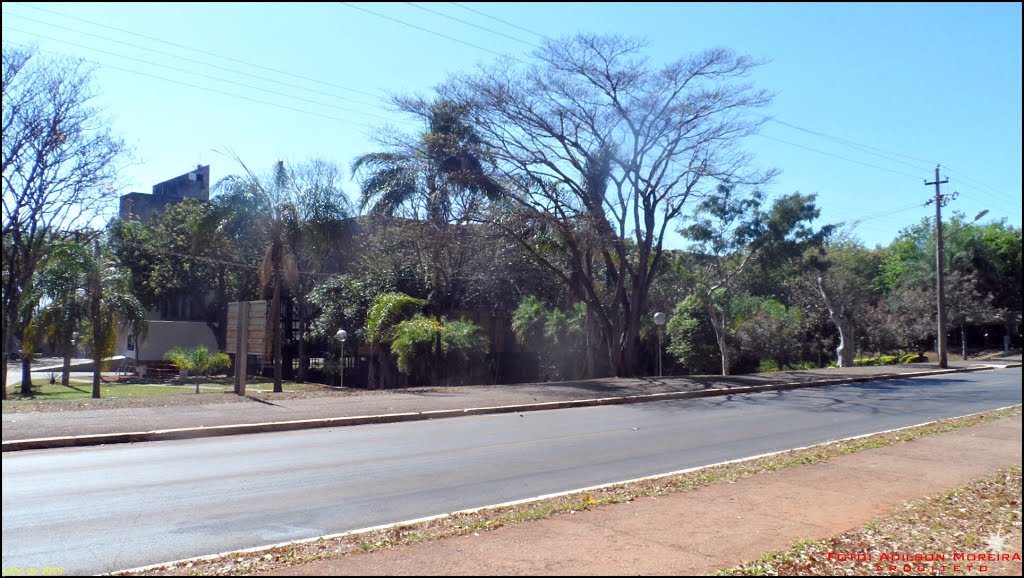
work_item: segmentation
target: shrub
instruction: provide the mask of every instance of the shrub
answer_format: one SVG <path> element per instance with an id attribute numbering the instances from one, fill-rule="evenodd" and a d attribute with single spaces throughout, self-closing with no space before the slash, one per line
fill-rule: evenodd
<path id="1" fill-rule="evenodd" d="M 164 358 L 172 363 L 181 371 L 185 371 L 198 376 L 214 371 L 225 370 L 232 364 L 229 356 L 222 352 L 211 354 L 205 345 L 200 345 L 193 348 L 176 347 L 165 353 Z M 196 379 L 196 394 L 199 390 L 199 381 Z"/>
<path id="2" fill-rule="evenodd" d="M 898 359 L 896 356 L 888 355 L 882 356 L 858 358 L 854 360 L 854 366 L 875 366 L 892 365 L 896 364 Z"/>

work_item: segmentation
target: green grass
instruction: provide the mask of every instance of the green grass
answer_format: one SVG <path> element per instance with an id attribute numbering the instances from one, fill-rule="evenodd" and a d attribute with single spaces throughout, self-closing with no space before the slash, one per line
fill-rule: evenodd
<path id="1" fill-rule="evenodd" d="M 92 394 L 92 382 L 73 381 L 67 386 L 59 384 L 51 384 L 47 381 L 35 380 L 33 383 L 34 397 L 30 398 L 21 397 L 20 384 L 8 387 L 9 401 L 31 400 L 40 401 L 49 401 L 72 400 L 91 398 Z M 189 394 L 194 395 L 195 388 L 194 384 L 169 385 L 165 384 L 130 384 L 102 383 L 101 388 L 101 398 L 125 398 L 162 397 Z M 222 393 L 231 388 L 218 384 L 201 384 L 201 394 L 210 393 Z"/>
<path id="2" fill-rule="evenodd" d="M 91 398 L 92 392 L 91 381 L 71 380 L 70 385 L 52 384 L 46 379 L 35 379 L 33 383 L 34 397 L 22 397 L 20 391 L 20 383 L 8 387 L 8 401 L 71 401 Z M 101 398 L 154 398 L 184 395 L 195 395 L 195 383 L 189 382 L 122 384 L 114 382 L 101 384 Z M 221 394 L 233 391 L 233 385 L 230 379 L 200 382 L 200 395 L 211 394 Z M 325 386 L 315 383 L 295 383 L 286 380 L 283 385 L 285 392 L 304 391 L 317 391 L 326 390 Z M 247 393 L 269 393 L 273 391 L 273 381 L 261 379 L 247 382 Z"/>

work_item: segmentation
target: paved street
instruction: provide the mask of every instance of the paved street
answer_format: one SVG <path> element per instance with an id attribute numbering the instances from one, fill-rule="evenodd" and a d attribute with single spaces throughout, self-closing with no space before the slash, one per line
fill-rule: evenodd
<path id="1" fill-rule="evenodd" d="M 26 451 L 3 455 L 3 565 L 10 566 L 61 566 L 66 573 L 95 573 L 221 551 L 315 536 L 697 466 L 1016 404 L 1021 402 L 1021 370 L 1011 369 L 706 399 L 461 418 L 433 421 L 68 450 Z"/>

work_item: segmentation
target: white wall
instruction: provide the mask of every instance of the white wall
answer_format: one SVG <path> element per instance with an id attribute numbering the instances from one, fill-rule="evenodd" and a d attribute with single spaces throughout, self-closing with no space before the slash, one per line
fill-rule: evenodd
<path id="1" fill-rule="evenodd" d="M 163 355 L 169 350 L 175 347 L 193 347 L 204 344 L 211 352 L 219 351 L 214 334 L 210 327 L 204 322 L 162 321 L 149 321 L 147 334 L 140 344 L 139 358 L 142 362 L 163 360 Z M 135 352 L 128 349 L 128 331 L 119 327 L 118 331 L 115 355 L 123 355 L 129 359 L 135 359 Z"/>

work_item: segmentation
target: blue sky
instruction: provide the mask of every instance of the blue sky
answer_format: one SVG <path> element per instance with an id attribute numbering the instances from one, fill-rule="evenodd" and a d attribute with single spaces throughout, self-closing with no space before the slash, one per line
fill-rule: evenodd
<path id="1" fill-rule="evenodd" d="M 504 53 L 525 59 L 543 37 L 592 32 L 646 37 L 651 63 L 667 62 L 707 48 L 724 47 L 768 61 L 753 74 L 752 83 L 777 95 L 765 112 L 774 119 L 745 143 L 758 165 L 783 171 L 770 188 L 771 193 L 818 193 L 823 222 L 857 223 L 852 232 L 868 245 L 887 244 L 901 228 L 935 212 L 923 204 L 934 191 L 923 184 L 941 163 L 950 190 L 961 193 L 947 208 L 973 216 L 983 209 L 1017 227 L 1021 226 L 1021 4 L 948 4 L 454 3 L 120 4 L 3 3 L 3 43 L 36 44 L 42 51 L 75 55 L 97 63 L 96 88 L 116 131 L 135 149 L 135 159 L 122 173 L 121 191 L 150 191 L 153 184 L 185 172 L 197 164 L 210 164 L 214 181 L 240 169 L 223 151 L 235 151 L 250 167 L 268 168 L 278 159 L 295 162 L 314 156 L 336 161 L 347 170 L 354 156 L 377 149 L 371 134 L 384 123 L 409 123 L 386 108 L 385 94 L 428 91 L 452 72 L 467 71 Z M 358 188 L 351 182 L 346 190 L 354 199 Z"/>

